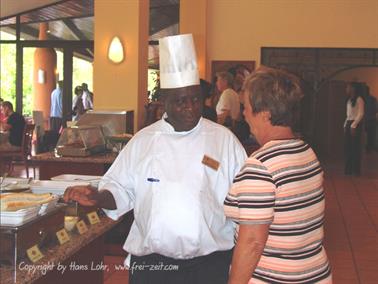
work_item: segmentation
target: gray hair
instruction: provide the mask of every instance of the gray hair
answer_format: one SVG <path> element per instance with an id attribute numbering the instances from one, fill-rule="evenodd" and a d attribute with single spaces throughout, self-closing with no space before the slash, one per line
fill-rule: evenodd
<path id="1" fill-rule="evenodd" d="M 234 78 L 232 74 L 226 71 L 221 71 L 223 72 L 218 72 L 216 73 L 216 77 L 221 79 L 227 82 L 227 85 L 230 87 L 232 87 Z"/>
<path id="2" fill-rule="evenodd" d="M 253 113 L 258 113 L 264 111 L 268 111 L 271 116 L 270 120 L 272 125 L 293 127 L 295 123 L 296 112 L 299 110 L 299 103 L 303 95 L 299 80 L 296 76 L 285 71 L 271 68 L 264 67 L 258 69 L 246 78 L 243 88 L 251 104 Z"/>

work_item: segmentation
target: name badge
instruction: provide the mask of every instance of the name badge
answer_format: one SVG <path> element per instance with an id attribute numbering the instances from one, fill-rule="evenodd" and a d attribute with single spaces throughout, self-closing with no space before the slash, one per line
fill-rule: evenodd
<path id="1" fill-rule="evenodd" d="M 99 217 L 96 211 L 94 211 L 92 212 L 87 214 L 88 219 L 91 225 L 93 225 L 99 223 L 100 221 Z"/>
<path id="2" fill-rule="evenodd" d="M 43 258 L 43 255 L 39 249 L 37 245 L 34 245 L 26 251 L 28 258 L 34 263 Z"/>
<path id="3" fill-rule="evenodd" d="M 64 228 L 62 229 L 57 232 L 56 231 L 56 235 L 60 244 L 61 245 L 62 245 L 70 240 L 70 238 L 66 230 Z"/>
<path id="4" fill-rule="evenodd" d="M 204 155 L 202 162 L 205 165 L 211 168 L 216 171 L 219 169 L 220 163 L 216 160 L 206 155 Z"/>
<path id="5" fill-rule="evenodd" d="M 88 230 L 88 229 L 84 221 L 82 220 L 80 221 L 76 224 L 76 226 L 78 231 L 80 235 L 81 235 L 87 232 Z"/>

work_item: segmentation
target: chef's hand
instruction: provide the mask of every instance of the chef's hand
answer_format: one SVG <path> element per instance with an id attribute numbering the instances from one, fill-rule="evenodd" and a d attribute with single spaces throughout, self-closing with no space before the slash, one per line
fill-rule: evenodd
<path id="1" fill-rule="evenodd" d="M 99 191 L 95 188 L 91 186 L 74 186 L 72 187 L 68 187 L 65 192 L 63 198 L 65 202 L 72 200 L 76 201 L 80 204 L 84 206 L 97 206 L 101 208 L 112 210 L 117 209 L 116 203 L 114 198 L 111 192 L 107 190 L 103 190 Z"/>
<path id="2" fill-rule="evenodd" d="M 98 197 L 99 193 L 94 187 L 88 186 L 71 186 L 73 187 L 68 187 L 65 191 L 63 198 L 65 202 L 68 202 L 72 200 L 75 201 L 84 206 L 97 206 L 99 198 Z"/>

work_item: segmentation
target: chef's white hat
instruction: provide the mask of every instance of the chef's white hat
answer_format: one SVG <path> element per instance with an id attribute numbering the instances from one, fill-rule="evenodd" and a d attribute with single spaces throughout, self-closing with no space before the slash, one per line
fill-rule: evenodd
<path id="1" fill-rule="evenodd" d="M 195 85 L 199 85 L 199 75 L 195 49 L 192 34 L 185 34 L 183 35 L 179 35 L 166 37 L 159 40 L 160 68 L 160 85 L 162 89 L 178 88 Z"/>

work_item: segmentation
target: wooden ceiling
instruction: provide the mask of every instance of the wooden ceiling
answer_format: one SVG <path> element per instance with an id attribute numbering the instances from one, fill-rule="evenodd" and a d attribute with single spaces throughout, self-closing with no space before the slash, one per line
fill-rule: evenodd
<path id="1" fill-rule="evenodd" d="M 18 10 L 18 15 L 20 15 L 21 38 L 25 40 L 33 40 L 38 39 L 38 27 L 41 22 L 49 22 L 49 29 L 48 40 L 94 40 L 94 0 L 66 0 L 60 1 L 50 4 L 35 8 L 31 10 Z M 150 0 L 150 40 L 154 39 L 158 37 L 159 33 L 179 23 L 179 0 Z M 15 34 L 16 26 L 16 15 L 14 14 L 0 18 L 0 29 L 11 34 Z M 91 51 L 80 51 L 80 56 L 93 61 L 93 50 Z"/>

